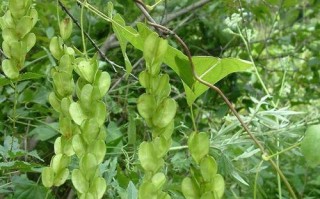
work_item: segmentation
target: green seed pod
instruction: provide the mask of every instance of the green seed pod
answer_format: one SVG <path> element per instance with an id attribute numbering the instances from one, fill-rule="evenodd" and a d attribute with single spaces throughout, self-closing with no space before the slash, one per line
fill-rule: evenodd
<path id="1" fill-rule="evenodd" d="M 102 198 L 105 191 L 106 191 L 107 185 L 105 180 L 101 177 L 95 177 L 90 187 L 89 192 L 94 193 L 96 193 L 97 197 L 95 197 L 99 199 Z"/>
<path id="2" fill-rule="evenodd" d="M 82 157 L 86 152 L 88 147 L 88 146 L 83 139 L 78 133 L 77 135 L 73 136 L 72 143 L 73 150 L 74 150 L 78 158 Z"/>
<path id="3" fill-rule="evenodd" d="M 26 52 L 29 52 L 34 45 L 35 45 L 36 41 L 36 37 L 34 33 L 29 33 L 22 39 L 22 43 L 23 41 L 26 45 Z"/>
<path id="4" fill-rule="evenodd" d="M 220 174 L 216 174 L 214 178 L 213 178 L 211 182 L 212 188 L 213 193 L 218 197 L 215 198 L 222 198 L 222 197 L 224 193 L 225 187 L 225 182 L 223 178 Z"/>
<path id="5" fill-rule="evenodd" d="M 67 156 L 63 154 L 58 154 L 56 155 L 52 158 L 51 163 L 50 165 L 54 172 L 56 173 L 60 172 L 60 171 L 68 166 L 70 162 L 70 158 Z"/>
<path id="6" fill-rule="evenodd" d="M 145 70 L 141 72 L 140 71 L 139 77 L 139 81 L 142 87 L 146 88 L 149 87 L 150 76 L 148 72 Z"/>
<path id="7" fill-rule="evenodd" d="M 176 102 L 172 99 L 170 98 L 166 98 L 168 99 L 163 100 L 161 104 L 157 107 L 157 109 L 155 113 L 152 117 L 152 124 L 159 128 L 163 128 L 167 126 L 173 119 L 175 115 L 177 107 L 177 106 Z"/>
<path id="8" fill-rule="evenodd" d="M 55 111 L 60 112 L 61 112 L 61 108 L 60 106 L 61 102 L 57 96 L 56 96 L 54 92 L 51 92 L 49 95 L 48 100 L 50 104 L 53 108 Z"/>
<path id="9" fill-rule="evenodd" d="M 72 175 L 71 179 L 73 184 L 77 191 L 83 194 L 87 192 L 89 188 L 89 183 L 85 178 L 82 173 L 79 169 L 75 169 L 72 171 Z"/>
<path id="10" fill-rule="evenodd" d="M 53 57 L 57 59 L 57 60 L 61 60 L 60 59 L 63 55 L 64 54 L 62 44 L 63 46 L 63 42 L 61 37 L 56 37 L 56 36 L 52 38 L 50 42 L 49 48 L 51 53 L 52 53 Z"/>
<path id="11" fill-rule="evenodd" d="M 0 27 L 2 30 L 7 29 L 14 29 L 15 27 L 15 23 L 13 18 L 12 17 L 10 10 L 9 10 L 3 15 L 5 16 L 0 17 Z"/>
<path id="12" fill-rule="evenodd" d="M 13 64 L 12 65 L 12 60 L 11 60 L 6 59 L 2 61 L 2 69 L 4 73 L 8 78 L 13 79 L 17 79 L 19 76 L 19 71 L 17 67 Z"/>
<path id="13" fill-rule="evenodd" d="M 169 83 L 169 75 L 167 74 L 165 74 L 161 76 L 159 80 L 157 88 L 155 90 L 155 95 L 160 99 L 161 99 L 165 98 L 169 96 L 171 91 L 171 87 Z"/>
<path id="14" fill-rule="evenodd" d="M 106 145 L 104 141 L 105 140 L 99 139 L 101 140 L 97 140 L 88 145 L 88 150 L 86 151 L 90 151 L 93 155 L 94 154 L 97 160 L 97 164 L 103 163 L 102 162 L 104 159 L 106 152 Z"/>
<path id="15" fill-rule="evenodd" d="M 91 83 L 93 83 L 93 81 L 97 72 L 98 68 L 98 65 L 94 63 L 89 60 L 87 60 L 83 58 L 79 58 L 75 60 L 76 63 L 74 68 L 77 73 L 88 82 Z"/>
<path id="16" fill-rule="evenodd" d="M 153 185 L 154 185 L 156 190 L 161 190 L 166 181 L 166 178 L 164 174 L 162 173 L 156 173 L 152 178 L 151 180 Z"/>
<path id="17" fill-rule="evenodd" d="M 46 187 L 48 187 L 48 188 L 53 186 L 54 177 L 54 173 L 51 167 L 45 167 L 44 169 L 43 167 L 42 173 L 42 177 L 41 175 L 43 185 Z"/>
<path id="18" fill-rule="evenodd" d="M 140 115 L 145 119 L 151 118 L 154 113 L 156 106 L 155 107 L 156 103 L 155 99 L 152 95 L 148 94 L 142 94 L 138 99 L 137 104 L 137 108 Z"/>
<path id="19" fill-rule="evenodd" d="M 160 169 L 164 163 L 163 159 L 161 158 L 157 158 L 157 152 L 155 149 L 153 144 L 151 143 L 146 142 L 142 142 L 140 145 L 138 153 L 139 159 L 144 170 L 149 171 L 154 173 Z"/>
<path id="20" fill-rule="evenodd" d="M 55 176 L 55 177 L 53 185 L 56 186 L 61 186 L 64 182 L 65 184 L 65 182 L 69 176 L 69 170 L 66 168 L 58 172 Z"/>
<path id="21" fill-rule="evenodd" d="M 71 100 L 70 97 L 64 97 L 61 101 L 61 113 L 65 116 L 66 116 L 70 117 L 70 113 L 69 112 L 70 106 L 72 102 L 72 98 Z"/>
<path id="22" fill-rule="evenodd" d="M 98 88 L 99 92 L 98 98 L 100 98 L 104 97 L 108 90 L 109 90 L 111 82 L 111 78 L 108 72 L 103 72 L 99 70 L 96 75 L 93 85 Z"/>
<path id="23" fill-rule="evenodd" d="M 73 26 L 73 24 L 70 18 L 68 17 L 66 18 L 61 21 L 59 25 L 60 31 L 60 36 L 61 36 L 63 40 L 67 40 L 71 35 Z"/>
<path id="24" fill-rule="evenodd" d="M 168 41 L 161 38 L 155 33 L 151 33 L 146 39 L 144 43 L 144 49 L 143 51 L 145 60 L 146 60 L 147 69 L 149 70 L 150 74 L 154 76 L 158 74 L 160 70 L 160 66 L 162 62 L 168 47 Z"/>
<path id="25" fill-rule="evenodd" d="M 91 118 L 86 120 L 82 123 L 81 128 L 82 134 L 81 132 L 82 137 L 86 142 L 86 143 L 90 144 L 92 141 L 96 140 L 99 134 L 100 128 L 99 129 L 99 125 L 96 120 L 97 119 Z"/>
<path id="26" fill-rule="evenodd" d="M 73 120 L 77 125 L 81 125 L 84 120 L 88 118 L 88 116 L 86 114 L 82 109 L 79 103 L 80 102 L 75 102 L 71 103 L 69 110 L 70 115 Z"/>
<path id="27" fill-rule="evenodd" d="M 193 132 L 190 136 L 188 140 L 188 145 L 191 155 L 196 163 L 199 164 L 200 160 L 208 154 L 209 150 L 210 143 L 209 142 L 209 138 L 207 134 L 208 133 L 201 132 L 199 133 Z"/>
<path id="28" fill-rule="evenodd" d="M 91 153 L 86 153 L 80 160 L 79 167 L 80 165 L 80 170 L 84 172 L 83 175 L 87 181 L 89 181 L 94 178 L 97 173 L 98 165 L 98 163 L 95 156 Z"/>
<path id="29" fill-rule="evenodd" d="M 26 35 L 30 32 L 33 27 L 33 18 L 29 16 L 25 16 L 21 18 L 18 22 L 16 26 L 17 33 L 19 37 L 19 39 L 21 39 L 25 37 L 25 35 Z"/>
<path id="30" fill-rule="evenodd" d="M 205 156 L 207 157 L 202 158 L 200 162 L 200 171 L 203 178 L 205 182 L 211 182 L 211 181 L 215 176 L 217 172 L 218 168 L 217 164 L 214 158 L 210 156 Z"/>
<path id="31" fill-rule="evenodd" d="M 191 199 L 200 198 L 200 188 L 197 182 L 194 180 L 188 177 L 185 177 L 182 182 L 181 189 L 183 194 L 186 199 Z"/>

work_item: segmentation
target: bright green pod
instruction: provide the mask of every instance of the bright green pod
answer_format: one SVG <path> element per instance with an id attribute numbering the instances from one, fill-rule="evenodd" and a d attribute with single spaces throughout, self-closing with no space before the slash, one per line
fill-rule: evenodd
<path id="1" fill-rule="evenodd" d="M 106 181 L 105 182 L 104 178 L 100 177 L 96 177 L 91 184 L 89 191 L 89 192 L 94 193 L 96 193 L 96 197 L 97 199 L 101 199 L 103 196 L 106 190 L 107 186 Z"/>
<path id="2" fill-rule="evenodd" d="M 181 189 L 183 194 L 186 199 L 196 199 L 200 198 L 200 186 L 192 179 L 188 177 L 187 177 L 185 178 L 184 178 L 181 185 Z"/>
<path id="3" fill-rule="evenodd" d="M 174 120 L 172 120 L 168 125 L 163 128 L 155 128 L 152 132 L 152 136 L 155 137 L 161 136 L 165 138 L 167 140 L 171 139 L 171 136 L 174 130 Z"/>
<path id="4" fill-rule="evenodd" d="M 82 158 L 80 160 L 80 164 L 79 162 L 80 169 L 83 173 L 83 175 L 87 181 L 91 181 L 95 176 L 97 174 L 98 164 L 96 157 L 91 153 L 85 153 Z"/>
<path id="5" fill-rule="evenodd" d="M 138 152 L 139 159 L 142 167 L 143 167 L 144 170 L 149 171 L 154 173 L 160 169 L 163 166 L 164 162 L 162 158 L 157 158 L 157 152 L 155 149 L 153 144 L 148 142 L 142 142 L 140 145 Z"/>
<path id="6" fill-rule="evenodd" d="M 160 66 L 162 62 L 168 47 L 168 41 L 161 38 L 154 32 L 153 31 L 146 39 L 144 43 L 144 48 L 143 52 L 144 54 L 144 58 L 146 61 L 147 68 L 152 76 L 157 75 L 160 71 Z"/>
<path id="7" fill-rule="evenodd" d="M 21 39 L 25 37 L 31 30 L 33 27 L 33 21 L 32 17 L 28 16 L 25 16 L 21 18 L 18 22 L 16 26 L 16 30 L 19 37 L 19 39 Z"/>
<path id="8" fill-rule="evenodd" d="M 90 116 L 96 119 L 96 120 L 99 125 L 100 128 L 104 123 L 106 119 L 107 115 L 106 104 L 101 101 L 97 101 L 93 104 L 93 108 L 92 113 Z"/>
<path id="9" fill-rule="evenodd" d="M 52 158 L 51 163 L 50 165 L 54 172 L 54 173 L 58 173 L 63 169 L 69 166 L 70 160 L 71 159 L 67 156 L 63 154 L 57 154 Z"/>
<path id="10" fill-rule="evenodd" d="M 62 135 L 61 140 L 62 153 L 70 157 L 71 156 L 75 154 L 75 153 L 72 146 L 72 137 L 67 137 L 63 136 Z"/>
<path id="11" fill-rule="evenodd" d="M 22 42 L 24 42 L 26 46 L 26 52 L 29 52 L 34 45 L 35 45 L 36 41 L 36 35 L 33 33 L 28 33 L 22 40 Z"/>
<path id="12" fill-rule="evenodd" d="M 56 139 L 54 143 L 54 150 L 55 154 L 59 154 L 63 153 L 63 148 L 61 144 L 61 137 L 60 137 L 56 138 Z"/>
<path id="13" fill-rule="evenodd" d="M 50 42 L 49 48 L 51 53 L 52 53 L 53 57 L 57 59 L 57 60 L 61 60 L 59 59 L 64 55 L 63 46 L 62 48 L 63 44 L 63 41 L 61 37 L 56 37 L 56 36 L 52 38 Z"/>
<path id="14" fill-rule="evenodd" d="M 176 113 L 177 107 L 176 101 L 171 98 L 166 98 L 168 99 L 163 100 L 159 106 L 158 106 L 156 111 L 155 112 L 152 116 L 152 121 L 153 125 L 159 128 L 163 128 L 167 126 L 173 119 Z"/>
<path id="15" fill-rule="evenodd" d="M 158 137 L 157 137 L 151 142 L 156 150 L 156 156 L 157 158 L 161 158 L 166 154 L 170 147 L 172 143 L 172 140 L 170 139 L 167 140 L 162 136 Z"/>
<path id="16" fill-rule="evenodd" d="M 166 181 L 166 178 L 164 174 L 159 172 L 160 173 L 157 173 L 153 176 L 151 180 L 153 185 L 154 185 L 156 190 L 161 190 Z"/>
<path id="17" fill-rule="evenodd" d="M 50 104 L 53 108 L 55 111 L 60 112 L 61 112 L 61 103 L 60 99 L 56 96 L 54 92 L 51 92 L 48 97 L 48 100 Z"/>
<path id="18" fill-rule="evenodd" d="M 319 154 L 316 151 L 320 150 L 319 149 L 320 137 L 320 125 L 313 125 L 308 127 L 305 133 L 305 136 L 301 143 L 301 151 L 303 155 L 304 155 L 308 165 L 312 167 L 315 167 L 320 164 L 320 158 Z"/>
<path id="19" fill-rule="evenodd" d="M 19 76 L 19 71 L 17 67 L 13 64 L 12 65 L 12 60 L 10 60 L 6 59 L 2 61 L 2 69 L 5 75 L 10 79 L 17 79 Z"/>
<path id="20" fill-rule="evenodd" d="M 71 74 L 73 70 L 72 61 L 73 61 L 73 57 L 67 54 L 64 54 L 60 59 L 60 64 L 59 62 L 58 70 L 61 71 Z"/>
<path id="21" fill-rule="evenodd" d="M 213 187 L 212 189 L 213 193 L 218 197 L 215 197 L 219 199 L 223 196 L 225 188 L 225 182 L 223 178 L 220 174 L 216 174 L 212 180 L 212 187 Z"/>
<path id="22" fill-rule="evenodd" d="M 88 117 L 84 111 L 82 109 L 79 103 L 77 102 L 73 102 L 70 104 L 69 111 L 70 115 L 73 120 L 77 125 L 81 125 L 83 121 L 87 119 Z"/>
<path id="23" fill-rule="evenodd" d="M 20 39 L 18 34 L 17 34 L 15 29 L 11 28 L 7 28 L 2 30 L 2 35 L 3 41 L 9 42 L 6 44 L 10 45 L 12 41 L 18 42 L 19 40 Z"/>
<path id="24" fill-rule="evenodd" d="M 91 151 L 90 152 L 95 155 L 96 159 L 98 164 L 102 163 L 102 162 L 104 159 L 106 152 L 106 145 L 103 139 L 99 139 L 95 141 L 88 145 L 88 150 L 86 151 Z"/>
<path id="25" fill-rule="evenodd" d="M 56 186 L 60 186 L 65 183 L 66 179 L 67 180 L 69 176 L 69 171 L 66 167 L 65 169 L 61 170 L 57 173 L 56 173 L 53 185 Z"/>
<path id="26" fill-rule="evenodd" d="M 146 94 L 141 95 L 138 99 L 137 104 L 137 108 L 140 115 L 145 119 L 151 118 L 153 115 L 155 111 L 156 106 L 156 102 L 154 96 L 144 93 Z"/>
<path id="27" fill-rule="evenodd" d="M 70 117 L 70 113 L 69 112 L 70 106 L 72 102 L 72 100 L 70 96 L 66 97 L 64 97 L 61 101 L 61 107 L 60 105 L 61 109 L 61 113 L 65 116 Z"/>
<path id="28" fill-rule="evenodd" d="M 155 199 L 159 198 L 157 196 L 157 191 L 154 185 L 152 184 L 154 183 L 145 182 L 143 183 L 142 183 L 139 189 L 139 194 L 138 192 L 139 197 L 137 198 L 142 199 Z"/>
<path id="29" fill-rule="evenodd" d="M 12 17 L 10 10 L 9 10 L 3 15 L 5 16 L 0 17 L 0 28 L 3 30 L 8 28 L 9 29 L 14 29 L 15 27 L 15 23 L 13 18 Z"/>
<path id="30" fill-rule="evenodd" d="M 63 72 L 64 71 L 58 72 L 54 67 L 52 70 L 52 80 L 53 78 L 54 87 L 57 93 L 58 94 L 62 97 L 68 96 L 73 94 L 74 89 L 74 85 L 73 78 L 72 74 L 67 73 Z"/>
<path id="31" fill-rule="evenodd" d="M 99 93 L 98 98 L 102 98 L 106 94 L 110 87 L 111 83 L 111 78 L 108 72 L 103 72 L 99 70 L 96 75 L 93 85 L 99 88 Z"/>
<path id="32" fill-rule="evenodd" d="M 79 169 L 74 169 L 72 172 L 72 178 L 71 176 L 72 183 L 76 189 L 76 190 L 82 194 L 86 193 L 88 191 L 89 187 L 89 183 L 85 178 L 82 173 Z"/>
<path id="33" fill-rule="evenodd" d="M 86 142 L 86 143 L 90 144 L 92 141 L 96 140 L 99 134 L 100 130 L 99 125 L 96 120 L 97 119 L 91 118 L 84 121 L 81 126 L 81 132 L 82 137 Z"/>
<path id="34" fill-rule="evenodd" d="M 51 167 L 46 167 L 44 168 L 43 168 L 41 177 L 42 181 L 42 184 L 46 187 L 48 188 L 53 186 L 54 178 L 54 172 Z"/>
<path id="35" fill-rule="evenodd" d="M 143 88 L 148 88 L 150 83 L 149 84 L 150 80 L 150 76 L 149 73 L 145 70 L 139 73 L 139 82 Z"/>
<path id="36" fill-rule="evenodd" d="M 199 164 L 200 160 L 206 156 L 209 152 L 209 146 L 210 146 L 208 134 L 204 132 L 196 133 L 198 132 L 193 132 L 190 136 L 188 140 L 188 145 L 191 155 L 196 163 Z"/>
<path id="37" fill-rule="evenodd" d="M 78 158 L 80 158 L 87 152 L 87 148 L 88 146 L 83 139 L 80 134 L 76 134 L 78 135 L 74 135 L 72 139 L 72 145 L 73 149 L 76 154 Z"/>
<path id="38" fill-rule="evenodd" d="M 9 9 L 11 13 L 14 18 L 20 18 L 24 16 L 29 8 L 31 4 L 31 1 L 29 0 L 9 0 Z"/>
<path id="39" fill-rule="evenodd" d="M 60 36 L 61 36 L 63 40 L 67 40 L 71 35 L 73 26 L 72 20 L 68 17 L 65 18 L 61 21 L 59 25 L 60 31 Z"/>
<path id="40" fill-rule="evenodd" d="M 202 158 L 200 162 L 200 171 L 202 176 L 204 180 L 204 181 L 209 182 L 214 178 L 217 172 L 218 168 L 217 164 L 214 158 L 210 156 L 205 156 L 207 157 Z"/>
<path id="41" fill-rule="evenodd" d="M 86 59 L 82 58 L 78 58 L 75 60 L 75 64 L 74 68 L 77 73 L 88 82 L 91 83 L 93 83 L 95 76 L 98 70 L 98 66 L 96 63 Z"/>
<path id="42" fill-rule="evenodd" d="M 171 91 L 171 87 L 169 83 L 169 76 L 168 74 L 164 74 L 163 76 L 162 74 L 159 80 L 157 88 L 155 90 L 155 95 L 160 99 L 161 99 L 165 98 L 169 96 Z"/>

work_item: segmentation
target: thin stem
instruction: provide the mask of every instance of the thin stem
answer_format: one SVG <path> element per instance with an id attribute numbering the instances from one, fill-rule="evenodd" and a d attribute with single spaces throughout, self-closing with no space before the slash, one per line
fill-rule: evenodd
<path id="1" fill-rule="evenodd" d="M 190 107 L 191 118 L 194 130 L 195 131 L 197 132 L 198 131 L 197 126 L 195 120 L 193 109 L 193 108 L 192 104 Z"/>
<path id="2" fill-rule="evenodd" d="M 83 49 L 83 53 L 85 56 L 87 60 L 88 58 L 86 47 L 84 32 L 83 22 L 84 20 L 83 16 L 84 12 L 84 7 L 85 6 L 81 5 L 80 21 L 81 31 L 82 41 Z"/>
<path id="3" fill-rule="evenodd" d="M 279 155 L 285 152 L 289 151 L 294 148 L 298 147 L 301 143 L 302 142 L 298 142 L 293 145 L 283 150 L 269 156 L 264 157 L 263 159 L 267 161 L 274 157 Z"/>
<path id="4" fill-rule="evenodd" d="M 257 193 L 257 184 L 259 173 L 259 171 L 264 161 L 261 161 L 258 166 L 257 171 L 255 176 L 254 187 L 254 199 L 256 199 Z"/>

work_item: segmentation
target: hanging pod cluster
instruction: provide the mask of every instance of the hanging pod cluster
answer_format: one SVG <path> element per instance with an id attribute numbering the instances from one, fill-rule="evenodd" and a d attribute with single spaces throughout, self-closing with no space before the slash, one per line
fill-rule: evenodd
<path id="1" fill-rule="evenodd" d="M 69 175 L 68 165 L 70 164 L 71 156 L 75 154 L 79 159 L 79 167 L 72 171 L 71 180 L 79 195 L 79 198 L 102 198 L 106 188 L 106 182 L 101 176 L 98 166 L 103 161 L 106 151 L 105 139 L 106 137 L 106 131 L 103 125 L 107 115 L 106 106 L 101 100 L 108 90 L 111 82 L 109 74 L 98 69 L 98 61 L 96 56 L 90 59 L 81 57 L 75 58 L 75 54 L 73 49 L 64 44 L 64 40 L 68 39 L 72 31 L 72 22 L 67 18 L 60 23 L 60 33 L 61 37 L 53 37 L 50 43 L 50 50 L 52 54 L 59 62 L 59 66 L 52 69 L 51 73 L 53 81 L 54 92 L 49 95 L 49 101 L 52 106 L 59 114 L 59 125 L 61 137 L 57 138 L 54 145 L 56 155 L 52 159 L 50 165 L 43 170 L 42 177 L 43 184 L 47 187 L 55 186 L 59 186 L 65 182 Z M 73 70 L 79 75 L 75 85 L 73 78 Z M 73 97 L 74 92 L 79 100 L 74 102 Z"/>
<path id="2" fill-rule="evenodd" d="M 60 186 L 65 182 L 69 176 L 69 171 L 68 167 L 70 163 L 72 154 L 74 156 L 74 151 L 72 145 L 72 139 L 74 135 L 79 133 L 79 128 L 72 121 L 69 112 L 69 107 L 72 101 L 72 97 L 75 87 L 73 77 L 73 63 L 75 54 L 74 50 L 66 45 L 63 41 L 69 38 L 64 36 L 64 40 L 60 37 L 52 37 L 49 48 L 54 58 L 58 60 L 59 65 L 51 69 L 51 73 L 54 91 L 49 94 L 49 101 L 51 105 L 59 114 L 59 127 L 61 135 L 55 140 L 54 147 L 55 154 L 51 160 L 50 167 L 45 167 L 42 172 L 42 181 L 45 187 Z M 68 23 L 69 28 L 71 35 L 72 27 L 72 23 Z M 60 30 L 62 33 L 64 30 Z"/>
<path id="3" fill-rule="evenodd" d="M 218 199 L 222 198 L 224 191 L 225 184 L 223 177 L 219 174 L 217 174 L 218 166 L 214 158 L 208 155 L 209 151 L 210 143 L 209 138 L 207 133 L 203 132 L 198 133 L 194 131 L 190 136 L 188 140 L 188 145 L 189 151 L 191 155 L 197 166 L 195 167 L 191 167 L 191 177 L 187 177 L 183 179 L 182 184 L 182 192 L 186 199 Z"/>
<path id="4" fill-rule="evenodd" d="M 7 59 L 2 60 L 2 69 L 4 73 L 8 78 L 13 79 L 17 79 L 19 76 L 19 71 L 23 68 L 25 61 L 26 55 L 35 44 L 36 42 L 36 37 L 34 33 L 31 33 L 32 28 L 34 27 L 38 19 L 38 15 L 36 10 L 31 7 L 32 0 L 9 0 L 9 9 L 0 19 L 0 27 L 2 30 L 3 43 L 2 44 L 3 51 Z"/>
<path id="5" fill-rule="evenodd" d="M 137 106 L 139 114 L 144 118 L 147 124 L 151 129 L 152 135 L 152 140 L 148 142 L 142 142 L 139 148 L 138 154 L 141 165 L 144 170 L 145 174 L 143 181 L 139 189 L 139 199 L 146 199 L 152 198 L 157 199 L 167 199 L 171 197 L 161 190 L 166 181 L 165 175 L 159 171 L 163 166 L 164 162 L 163 158 L 169 149 L 172 141 L 171 138 L 174 128 L 174 122 L 173 120 L 176 113 L 177 105 L 173 99 L 169 97 L 171 91 L 171 87 L 169 83 L 169 76 L 166 74 L 160 74 L 160 68 L 168 46 L 167 40 L 162 39 L 155 33 L 151 33 L 144 42 L 144 48 L 143 53 L 146 64 L 146 69 L 139 74 L 139 82 L 145 89 L 147 91 L 138 98 Z"/>

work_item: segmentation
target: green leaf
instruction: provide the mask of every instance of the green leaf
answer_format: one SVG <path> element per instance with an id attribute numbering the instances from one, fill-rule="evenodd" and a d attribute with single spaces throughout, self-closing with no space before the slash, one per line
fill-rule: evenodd
<path id="1" fill-rule="evenodd" d="M 45 124 L 37 126 L 37 127 L 30 131 L 28 135 L 31 136 L 36 139 L 41 141 L 45 141 L 50 139 L 55 136 L 59 134 L 58 127 L 58 123 L 54 122 L 56 123 Z"/>
<path id="2" fill-rule="evenodd" d="M 33 199 L 43 198 L 52 199 L 54 198 L 50 192 L 48 192 L 47 188 L 32 181 L 27 178 L 26 175 L 22 175 L 18 176 L 13 176 L 12 179 L 12 183 L 14 186 L 14 194 L 13 198 L 16 199 L 30 199 L 35 198 Z"/>
<path id="3" fill-rule="evenodd" d="M 194 56 L 193 59 L 196 71 L 199 76 L 202 77 L 210 83 L 213 84 L 220 80 L 226 76 L 231 73 L 236 72 L 244 71 L 250 68 L 252 65 L 250 62 L 235 58 L 229 58 L 221 59 L 213 57 L 201 56 Z M 194 79 L 189 61 L 187 56 L 180 51 L 175 48 L 168 46 L 163 62 L 175 71 L 189 89 L 189 91 L 186 90 L 188 97 L 188 105 L 192 104 L 196 98 L 206 91 L 208 87 L 201 85 Z M 121 24 L 117 24 L 118 32 L 123 37 L 128 41 L 136 48 L 143 51 L 143 46 L 144 42 L 149 35 L 152 31 L 146 25 L 142 23 L 138 23 L 137 26 L 139 31 L 138 35 L 130 26 L 130 28 Z"/>
<path id="4" fill-rule="evenodd" d="M 193 132 L 190 136 L 188 140 L 188 145 L 191 155 L 196 163 L 198 164 L 202 158 L 203 158 L 208 154 L 209 150 L 209 144 L 210 146 L 208 134 L 204 132 L 196 133 L 198 132 Z"/>
<path id="5" fill-rule="evenodd" d="M 133 182 L 131 180 L 128 184 L 128 186 L 126 190 L 127 192 L 127 197 L 125 198 L 130 199 L 137 199 L 138 197 L 138 191 L 135 186 Z"/>
<path id="6" fill-rule="evenodd" d="M 128 77 L 132 70 L 132 65 L 126 53 L 127 39 L 123 33 L 122 34 L 123 28 L 121 27 L 127 27 L 125 31 L 129 31 L 129 34 L 136 34 L 136 30 L 135 32 L 131 27 L 129 29 L 129 26 L 125 26 L 125 22 L 122 17 L 118 14 L 116 14 L 113 19 L 112 26 L 115 34 L 119 42 L 124 59 L 125 63 L 126 71 L 126 76 Z"/>
<path id="7" fill-rule="evenodd" d="M 313 126 L 309 126 L 306 131 L 305 136 L 301 144 L 301 150 L 309 166 L 314 167 L 315 167 L 320 164 L 320 157 L 318 151 L 319 151 L 320 135 L 320 125 L 311 125 Z"/>

